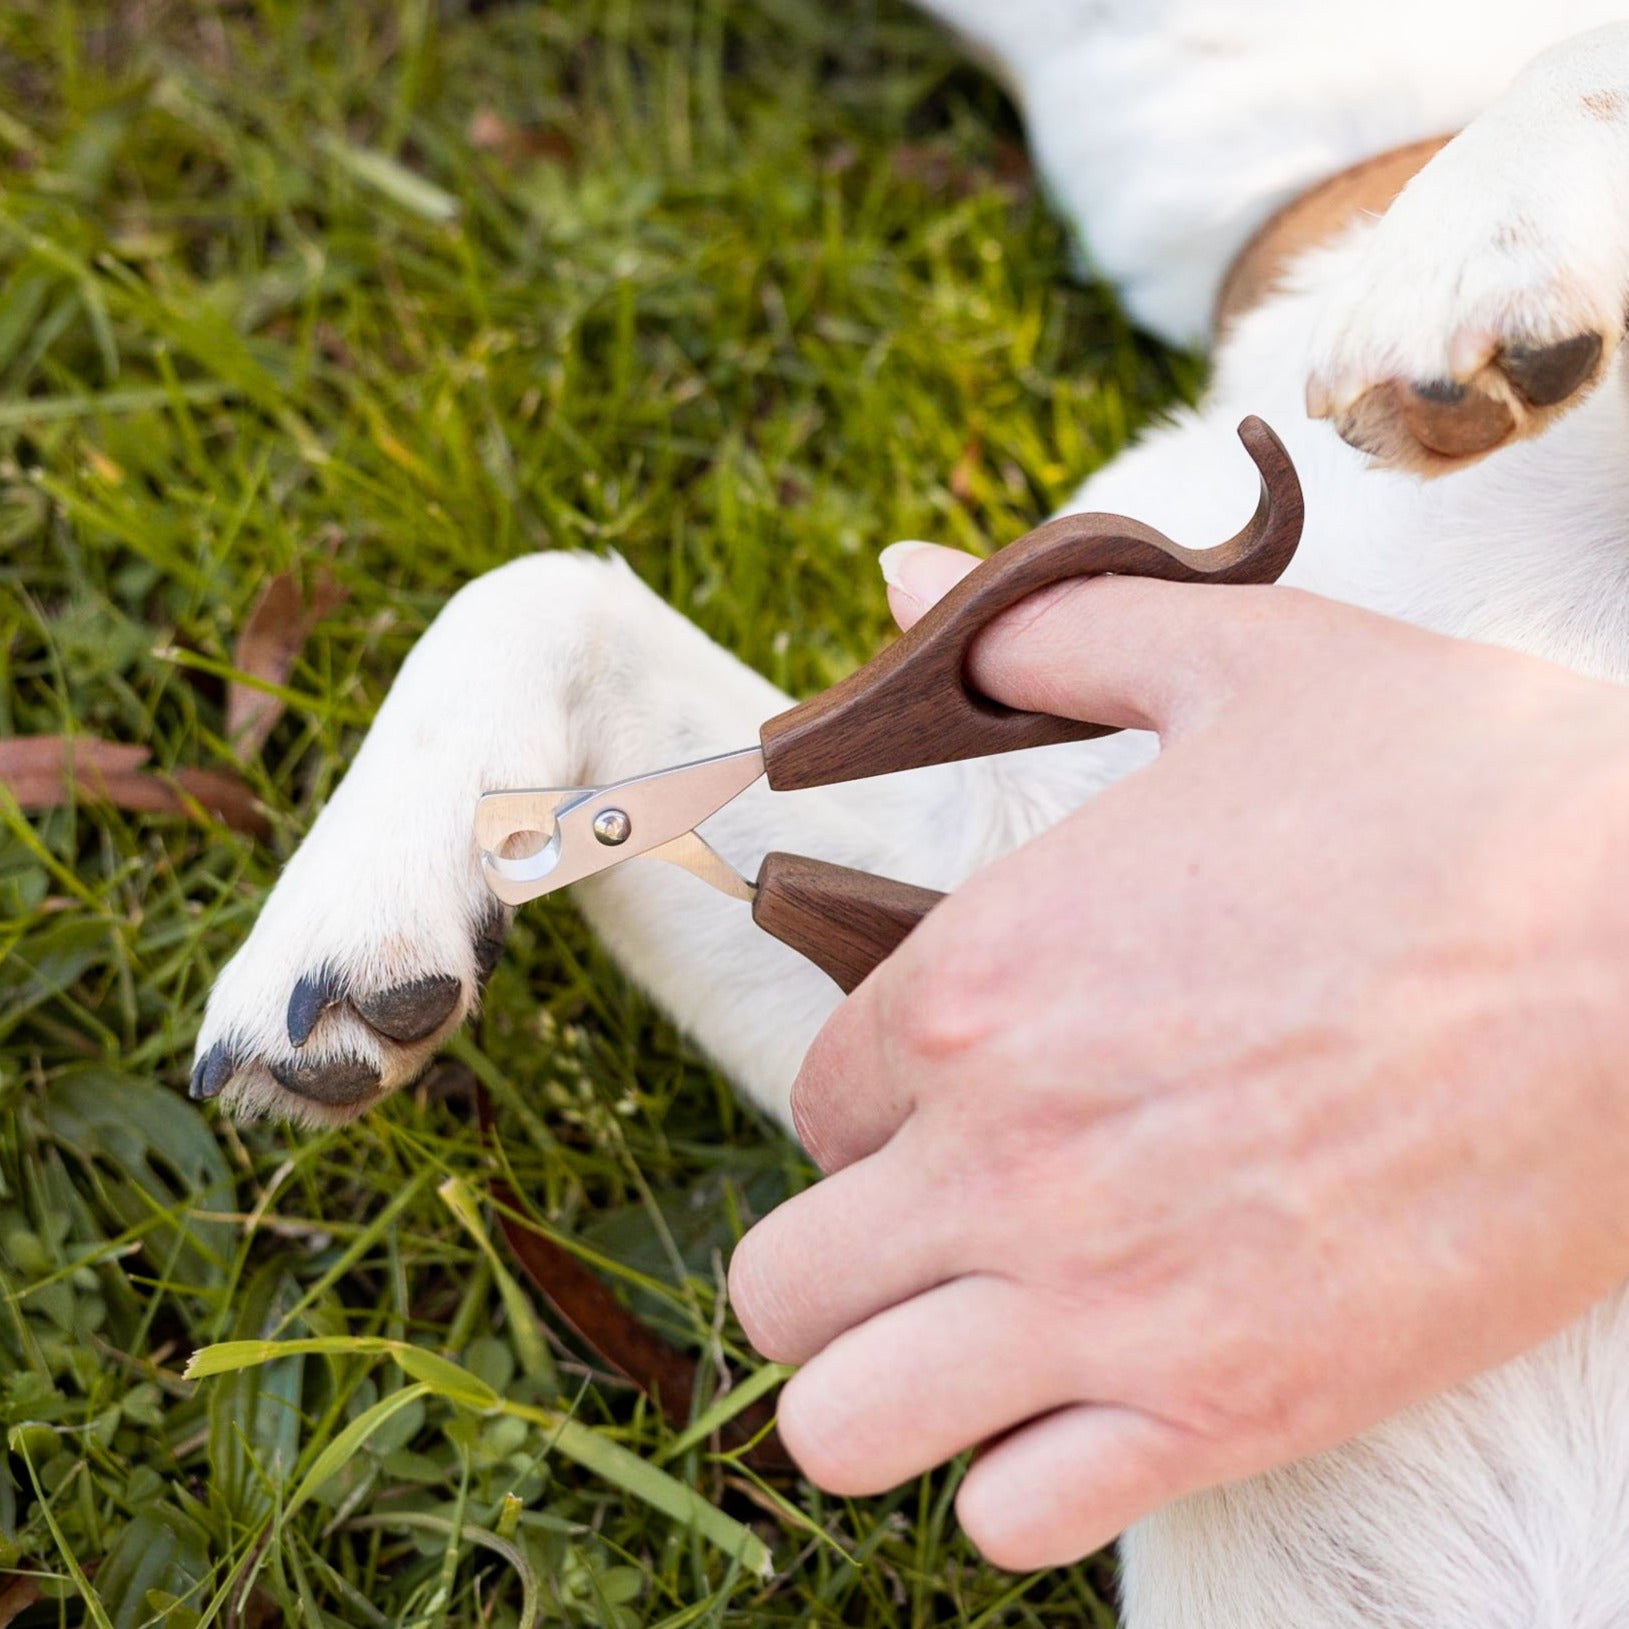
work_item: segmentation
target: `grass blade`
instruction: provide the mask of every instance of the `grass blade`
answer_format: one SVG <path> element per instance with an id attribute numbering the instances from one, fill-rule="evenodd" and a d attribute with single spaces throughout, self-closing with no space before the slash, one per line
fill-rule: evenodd
<path id="1" fill-rule="evenodd" d="M 217 1343 L 195 1351 L 184 1372 L 184 1378 L 198 1379 L 264 1363 L 281 1356 L 311 1354 L 340 1356 L 389 1357 L 407 1374 L 429 1387 L 434 1393 L 481 1412 L 499 1403 L 499 1395 L 473 1374 L 452 1361 L 420 1347 L 383 1337 L 361 1336 L 328 1336 L 281 1340 L 242 1340 Z"/>
<path id="2" fill-rule="evenodd" d="M 371 1406 L 350 1422 L 319 1453 L 285 1507 L 284 1518 L 290 1516 L 331 1477 L 339 1472 L 379 1426 L 410 1403 L 432 1393 L 429 1384 L 417 1383 L 402 1388 Z"/>
<path id="3" fill-rule="evenodd" d="M 384 153 L 356 146 L 330 134 L 320 139 L 321 147 L 356 179 L 417 216 L 437 224 L 451 224 L 460 214 L 459 200 Z"/>
<path id="4" fill-rule="evenodd" d="M 298 1353 L 389 1358 L 432 1393 L 476 1412 L 506 1414 L 540 1426 L 549 1434 L 550 1447 L 606 1482 L 695 1531 L 750 1571 L 767 1577 L 773 1569 L 769 1549 L 757 1535 L 666 1472 L 589 1427 L 553 1412 L 503 1398 L 462 1367 L 425 1349 L 382 1337 L 329 1336 L 286 1340 L 243 1340 L 219 1343 L 195 1351 L 185 1370 L 185 1378 L 200 1379 Z M 294 1502 L 299 1503 L 344 1460 L 341 1455 L 316 1483 L 308 1473 Z M 336 1444 L 377 1411 L 375 1407 L 335 1438 Z M 369 1432 L 389 1414 L 370 1420 Z M 335 1453 L 332 1443 L 319 1464 Z"/>
<path id="5" fill-rule="evenodd" d="M 509 1319 L 511 1334 L 524 1371 L 535 1376 L 552 1391 L 559 1391 L 555 1366 L 532 1304 L 499 1255 L 482 1225 L 477 1204 L 467 1184 L 455 1177 L 447 1179 L 437 1190 L 439 1196 L 482 1251 L 490 1265 Z"/>
<path id="6" fill-rule="evenodd" d="M 719 1398 L 670 1444 L 663 1451 L 659 1459 L 664 1463 L 681 1456 L 698 1443 L 706 1440 L 755 1401 L 787 1380 L 795 1371 L 791 1365 L 768 1363 L 756 1371 L 744 1382 Z"/>
<path id="7" fill-rule="evenodd" d="M 499 1410 L 551 1428 L 551 1447 L 600 1478 L 695 1531 L 754 1574 L 767 1577 L 774 1571 L 769 1549 L 756 1534 L 661 1469 L 578 1422 L 551 1415 L 546 1411 L 506 1401 Z"/>

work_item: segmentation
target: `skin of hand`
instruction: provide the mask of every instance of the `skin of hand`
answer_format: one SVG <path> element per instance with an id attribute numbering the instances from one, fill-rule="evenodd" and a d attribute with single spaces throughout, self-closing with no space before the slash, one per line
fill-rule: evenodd
<path id="1" fill-rule="evenodd" d="M 812 1481 L 840 1495 L 874 1494 L 981 1444 L 956 1501 L 963 1528 L 993 1563 L 1018 1570 L 1079 1559 L 1167 1500 L 1309 1455 L 1543 1340 L 1629 1276 L 1629 692 L 1519 655 L 1442 637 L 1287 589 L 1193 587 L 1105 577 L 1036 595 L 985 631 L 971 654 L 971 682 L 1005 704 L 1158 732 L 1161 756 L 957 890 L 836 1012 L 808 1054 L 792 1095 L 796 1126 L 825 1178 L 754 1226 L 733 1255 L 731 1296 L 750 1339 L 767 1356 L 801 1365 L 779 1405 L 783 1441 Z M 891 601 L 906 626 L 976 561 L 923 546 L 893 561 Z"/>

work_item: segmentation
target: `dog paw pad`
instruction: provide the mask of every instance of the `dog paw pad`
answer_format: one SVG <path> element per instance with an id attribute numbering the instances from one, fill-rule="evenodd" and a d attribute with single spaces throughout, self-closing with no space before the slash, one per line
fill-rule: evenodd
<path id="1" fill-rule="evenodd" d="M 1577 392 L 1595 373 L 1602 355 L 1603 343 L 1601 334 L 1584 331 L 1558 343 L 1542 346 L 1508 345 L 1498 355 L 1497 364 L 1529 406 L 1541 408 L 1555 406 Z"/>
<path id="2" fill-rule="evenodd" d="M 1401 419 L 1409 434 L 1432 453 L 1445 458 L 1469 457 L 1491 450 L 1510 435 L 1515 426 L 1515 417 L 1507 404 L 1477 387 L 1453 381 L 1428 381 L 1401 393 Z"/>
<path id="3" fill-rule="evenodd" d="M 1395 377 L 1373 384 L 1341 411 L 1331 408 L 1333 393 L 1321 381 L 1308 391 L 1309 412 L 1331 418 L 1342 439 L 1384 464 L 1434 473 L 1470 462 L 1520 437 L 1532 434 L 1599 378 L 1606 348 L 1601 334 L 1590 330 L 1549 345 L 1508 342 L 1491 355 L 1467 378 L 1441 378 L 1411 381 Z"/>
<path id="4" fill-rule="evenodd" d="M 321 1062 L 290 1064 L 275 1063 L 268 1065 L 269 1073 L 278 1084 L 293 1094 L 310 1102 L 332 1106 L 351 1106 L 363 1102 L 377 1092 L 381 1083 L 380 1071 L 362 1059 L 341 1057 Z"/>
<path id="5" fill-rule="evenodd" d="M 374 1030 L 399 1043 L 412 1043 L 426 1039 L 445 1024 L 459 1003 L 462 993 L 462 981 L 450 975 L 432 975 L 375 992 L 354 992 L 350 998 L 351 1005 Z"/>

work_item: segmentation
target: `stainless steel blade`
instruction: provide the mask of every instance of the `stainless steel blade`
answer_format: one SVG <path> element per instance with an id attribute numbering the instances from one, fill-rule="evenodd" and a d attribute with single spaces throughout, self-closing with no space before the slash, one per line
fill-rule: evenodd
<path id="1" fill-rule="evenodd" d="M 668 843 L 649 851 L 650 857 L 661 859 L 681 868 L 728 896 L 751 904 L 756 898 L 756 886 L 741 875 L 693 829 Z"/>
<path id="2" fill-rule="evenodd" d="M 764 772 L 761 748 L 752 747 L 600 787 L 493 792 L 478 801 L 475 825 L 488 889 L 507 904 L 520 905 L 633 857 L 674 842 L 745 789 Z M 540 844 L 525 854 L 505 857 L 500 851 L 516 834 L 537 832 Z"/>

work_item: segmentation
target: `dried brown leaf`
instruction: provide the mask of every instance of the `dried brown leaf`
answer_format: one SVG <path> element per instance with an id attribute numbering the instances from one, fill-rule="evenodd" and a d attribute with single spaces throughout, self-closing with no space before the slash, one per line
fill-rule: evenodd
<path id="1" fill-rule="evenodd" d="M 0 1629 L 4 1629 L 40 1598 L 40 1586 L 34 1578 L 18 1577 L 8 1584 L 0 1588 Z"/>
<path id="2" fill-rule="evenodd" d="M 231 772 L 187 767 L 161 779 L 160 784 L 177 786 L 181 795 L 175 801 L 179 811 L 192 815 L 194 810 L 186 805 L 187 801 L 200 808 L 205 815 L 241 832 L 261 838 L 269 837 L 270 827 L 264 808 L 248 784 Z"/>
<path id="3" fill-rule="evenodd" d="M 250 787 L 237 776 L 218 770 L 188 769 L 171 774 L 145 769 L 150 756 L 148 748 L 85 736 L 45 735 L 0 739 L 0 780 L 25 810 L 36 812 L 62 807 L 74 800 L 103 801 L 130 812 L 180 815 L 188 818 L 220 821 L 235 830 L 263 838 L 270 832 L 266 815 Z"/>
<path id="4" fill-rule="evenodd" d="M 655 1400 L 675 1431 L 689 1424 L 689 1410 L 695 1390 L 696 1366 L 693 1359 L 661 1338 L 617 1298 L 601 1279 L 560 1245 L 523 1225 L 508 1213 L 520 1207 L 516 1195 L 501 1181 L 490 1188 L 500 1228 L 509 1249 L 549 1308 L 597 1358 Z M 722 1435 L 731 1446 L 740 1446 L 765 1433 L 746 1454 L 747 1462 L 763 1474 L 783 1474 L 792 1468 L 788 1455 L 770 1426 L 774 1406 L 764 1399 L 748 1406 L 724 1427 Z"/>
<path id="5" fill-rule="evenodd" d="M 308 600 L 293 572 L 280 573 L 266 583 L 240 634 L 234 652 L 234 666 L 246 676 L 280 687 L 286 685 L 313 627 L 344 600 L 345 592 L 326 570 L 318 575 Z M 236 680 L 229 686 L 227 698 L 227 736 L 241 759 L 256 757 L 287 705 L 282 698 Z"/>
<path id="6" fill-rule="evenodd" d="M 658 1402 L 672 1425 L 681 1429 L 687 1422 L 695 1377 L 694 1361 L 659 1337 L 622 1303 L 596 1275 L 556 1242 L 525 1227 L 504 1212 L 518 1207 L 517 1198 L 500 1183 L 491 1189 L 502 1234 L 527 1276 L 542 1293 L 558 1318 L 603 1362 Z"/>
<path id="7" fill-rule="evenodd" d="M 149 749 L 136 745 L 110 743 L 91 737 L 68 737 L 51 735 L 15 737 L 0 740 L 0 778 L 25 809 L 34 810 L 59 807 L 68 799 L 68 789 L 75 779 L 86 784 L 86 795 L 109 778 L 116 780 L 137 773 L 150 757 Z"/>
<path id="8" fill-rule="evenodd" d="M 475 149 L 493 154 L 506 164 L 513 165 L 524 159 L 543 159 L 563 165 L 570 165 L 576 158 L 575 146 L 567 135 L 557 129 L 516 125 L 491 107 L 482 106 L 471 115 L 465 137 Z"/>
<path id="9" fill-rule="evenodd" d="M 963 199 L 993 184 L 1006 198 L 1016 201 L 1027 195 L 1034 186 L 1027 155 L 1019 142 L 1003 141 L 998 145 L 988 166 L 970 162 L 951 141 L 942 138 L 897 143 L 890 151 L 889 160 L 895 175 L 928 191 Z"/>
<path id="10" fill-rule="evenodd" d="M 598 1276 L 557 1243 L 516 1219 L 522 1207 L 512 1188 L 499 1179 L 488 1188 L 499 1229 L 514 1258 L 547 1307 L 596 1358 L 654 1400 L 675 1430 L 686 1427 L 696 1382 L 696 1361 L 663 1339 L 615 1296 Z M 722 1429 L 721 1436 L 732 1448 L 752 1443 L 742 1458 L 762 1475 L 783 1475 L 795 1468 L 772 1425 L 774 1404 L 762 1398 L 746 1407 Z M 496 1137 L 491 1101 L 484 1087 L 471 1074 L 467 1084 L 475 1099 L 477 1123 L 484 1141 Z"/>

